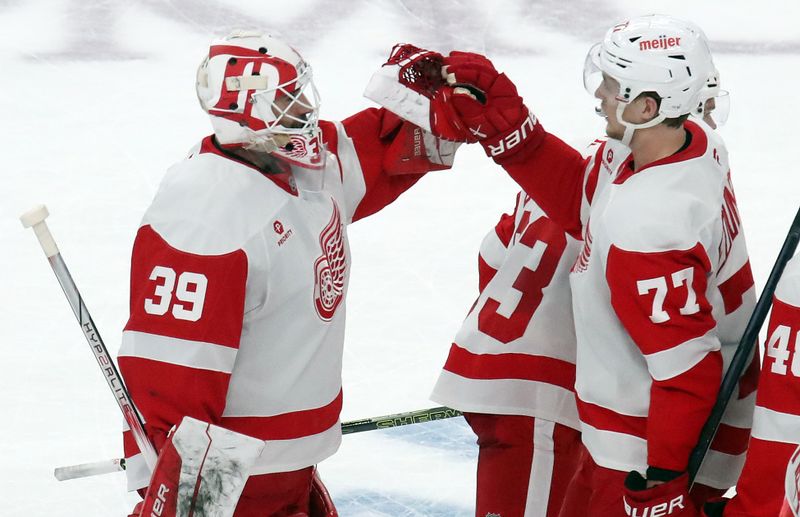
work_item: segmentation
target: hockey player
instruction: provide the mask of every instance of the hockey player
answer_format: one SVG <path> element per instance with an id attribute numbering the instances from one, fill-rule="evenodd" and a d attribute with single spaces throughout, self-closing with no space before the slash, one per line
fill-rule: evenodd
<path id="1" fill-rule="evenodd" d="M 576 390 L 583 442 L 588 452 L 568 492 L 561 516 L 697 515 L 697 508 L 689 499 L 686 472 L 689 454 L 715 400 L 721 376 L 754 306 L 754 286 L 737 206 L 730 179 L 727 152 L 720 136 L 685 118 L 699 106 L 706 80 L 715 68 L 703 33 L 693 24 L 667 16 L 654 15 L 629 20 L 610 29 L 603 40 L 589 50 L 584 71 L 587 89 L 600 100 L 599 113 L 605 117 L 607 138 L 595 142 L 588 160 L 545 130 L 525 106 L 512 82 L 481 55 L 453 52 L 445 61 L 451 86 L 450 127 L 465 126 L 470 133 L 444 136 L 480 141 L 488 155 L 501 165 L 555 222 L 584 243 L 570 276 L 577 342 Z M 695 490 L 693 494 L 699 501 L 734 484 L 745 453 L 755 388 L 750 368 L 723 420 L 723 427 L 697 480 L 715 490 Z"/>
<path id="2" fill-rule="evenodd" d="M 548 218 L 529 196 L 520 191 L 513 214 L 505 214 L 483 240 L 478 260 L 480 294 L 457 334 L 431 398 L 461 411 L 478 438 L 479 452 L 478 458 L 476 516 L 557 516 L 562 504 L 567 485 L 578 464 L 580 449 L 579 423 L 574 393 L 575 371 L 575 338 L 567 274 L 579 251 L 579 243 Z"/>
<path id="3" fill-rule="evenodd" d="M 800 442 L 800 358 L 797 354 L 797 346 L 800 339 L 800 254 L 791 260 L 784 271 L 774 296 L 760 376 L 751 437 L 743 472 L 736 486 L 736 495 L 723 508 L 720 503 L 706 509 L 708 514 L 729 517 L 774 517 L 780 513 L 785 491 L 784 479 L 788 464 Z M 789 478 L 797 474 L 793 468 Z"/>
<path id="4" fill-rule="evenodd" d="M 314 472 L 314 465 L 334 453 L 340 444 L 341 370 L 347 288 L 351 262 L 345 225 L 374 213 L 390 203 L 428 171 L 448 168 L 456 145 L 443 143 L 383 109 L 366 109 L 341 122 L 318 121 L 319 102 L 309 66 L 296 51 L 281 41 L 259 33 L 239 31 L 213 42 L 197 73 L 197 95 L 215 130 L 181 162 L 170 168 L 144 217 L 134 242 L 131 271 L 130 318 L 124 330 L 118 361 L 133 399 L 145 417 L 147 434 L 162 453 L 146 499 L 143 516 L 151 517 L 150 508 L 169 508 L 176 500 L 160 501 L 162 495 L 172 496 L 169 486 L 184 486 L 187 464 L 198 459 L 185 453 L 190 428 L 256 438 L 263 441 L 235 510 L 235 517 L 335 515 L 335 510 Z M 149 474 L 129 435 L 125 437 L 130 489 L 147 487 Z M 172 439 L 167 433 L 185 417 L 193 417 L 189 428 L 181 424 Z M 201 476 L 189 484 L 188 500 L 193 497 L 191 488 L 212 478 Z M 225 483 L 225 473 L 216 472 L 219 483 Z"/>
<path id="5" fill-rule="evenodd" d="M 496 226 L 483 240 L 478 258 L 480 295 L 464 322 L 451 347 L 447 362 L 430 398 L 435 401 L 463 411 L 466 419 L 478 437 L 479 448 L 476 516 L 557 515 L 563 505 L 566 488 L 579 459 L 580 424 L 577 415 L 574 392 L 575 360 L 575 338 L 567 273 L 577 257 L 578 242 L 555 225 L 529 195 L 519 192 L 513 213 L 503 215 Z M 728 114 L 727 92 L 721 89 L 717 70 L 709 76 L 703 96 L 694 115 L 713 128 L 725 123 Z"/>

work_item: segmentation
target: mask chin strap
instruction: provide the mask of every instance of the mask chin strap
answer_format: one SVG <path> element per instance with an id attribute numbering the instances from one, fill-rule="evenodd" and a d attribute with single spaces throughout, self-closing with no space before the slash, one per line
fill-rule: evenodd
<path id="1" fill-rule="evenodd" d="M 628 122 L 623 119 L 623 112 L 628 104 L 620 102 L 617 107 L 616 114 L 617 119 L 625 128 L 621 141 L 624 145 L 629 147 L 634 134 L 635 130 L 652 127 L 662 122 L 666 117 L 663 113 L 659 113 L 653 120 L 639 124 L 635 124 Z"/>

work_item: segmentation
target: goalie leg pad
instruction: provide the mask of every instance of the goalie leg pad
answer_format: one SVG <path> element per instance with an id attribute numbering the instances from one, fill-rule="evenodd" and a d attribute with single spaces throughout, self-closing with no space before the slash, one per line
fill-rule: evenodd
<path id="1" fill-rule="evenodd" d="M 315 467 L 310 496 L 310 517 L 339 517 L 332 499 L 327 489 L 319 476 L 318 472 Z"/>
<path id="2" fill-rule="evenodd" d="M 265 443 L 260 440 L 191 418 L 186 416 L 168 439 L 162 448 L 141 511 L 142 517 L 186 517 L 195 516 L 218 517 L 231 517 L 248 477 L 250 469 L 263 450 Z"/>

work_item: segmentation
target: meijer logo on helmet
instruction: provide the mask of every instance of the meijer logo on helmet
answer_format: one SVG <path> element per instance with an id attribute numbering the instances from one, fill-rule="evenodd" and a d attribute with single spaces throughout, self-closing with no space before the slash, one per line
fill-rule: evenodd
<path id="1" fill-rule="evenodd" d="M 672 37 L 662 36 L 656 39 L 640 41 L 639 44 L 639 49 L 643 51 L 645 50 L 660 49 L 668 49 L 680 45 L 681 37 Z"/>

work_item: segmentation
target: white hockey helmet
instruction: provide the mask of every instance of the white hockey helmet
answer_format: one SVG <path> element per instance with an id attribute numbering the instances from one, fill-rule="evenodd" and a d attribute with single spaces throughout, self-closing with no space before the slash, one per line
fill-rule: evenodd
<path id="1" fill-rule="evenodd" d="M 704 121 L 715 130 L 724 125 L 728 118 L 730 110 L 730 99 L 728 91 L 721 89 L 720 74 L 716 68 L 707 79 L 706 86 L 701 96 L 700 101 L 696 109 L 693 113 L 694 116 Z"/>
<path id="2" fill-rule="evenodd" d="M 318 122 L 320 100 L 312 79 L 312 69 L 294 49 L 282 41 L 259 32 L 238 30 L 221 39 L 213 41 L 197 72 L 196 90 L 201 106 L 209 115 L 218 142 L 224 147 L 237 147 L 269 153 L 288 162 L 308 168 L 321 168 L 324 164 L 324 154 Z"/>
<path id="3" fill-rule="evenodd" d="M 602 42 L 596 44 L 589 50 L 584 67 L 584 86 L 593 95 L 605 74 L 619 83 L 617 118 L 626 128 L 623 142 L 628 144 L 635 129 L 653 126 L 668 118 L 674 118 L 694 112 L 699 102 L 707 80 L 715 68 L 706 38 L 702 30 L 693 23 L 666 15 L 647 15 L 626 21 L 609 29 Z M 633 124 L 624 120 L 622 114 L 626 106 L 644 92 L 655 92 L 661 99 L 658 116 L 644 124 Z"/>

